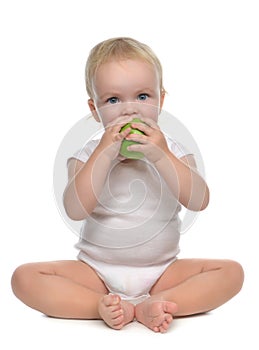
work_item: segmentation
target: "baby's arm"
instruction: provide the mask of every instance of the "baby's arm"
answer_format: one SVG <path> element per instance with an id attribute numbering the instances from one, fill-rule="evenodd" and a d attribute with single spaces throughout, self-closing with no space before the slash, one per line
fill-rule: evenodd
<path id="1" fill-rule="evenodd" d="M 164 157 L 161 158 L 155 165 L 158 170 L 174 193 L 174 195 L 178 198 L 179 202 L 189 209 L 194 211 L 198 211 L 202 210 L 206 208 L 209 202 L 209 190 L 207 185 L 204 179 L 200 175 L 197 170 L 195 161 L 193 155 L 188 155 L 179 159 L 176 157 L 168 150 Z"/>
<path id="2" fill-rule="evenodd" d="M 119 152 L 121 143 L 125 136 L 127 136 L 131 129 L 127 129 L 121 133 L 120 132 L 121 127 L 125 124 L 125 117 L 122 122 L 119 122 L 107 127 L 103 136 L 98 145 L 86 163 L 74 159 L 69 162 L 69 179 L 68 184 L 64 192 L 63 200 L 65 209 L 68 216 L 73 220 L 83 220 L 89 216 L 97 205 L 98 199 L 102 190 L 112 162 L 117 156 Z"/>
<path id="3" fill-rule="evenodd" d="M 111 161 L 106 157 L 99 156 L 98 150 L 96 150 L 90 157 L 86 163 L 73 159 L 69 162 L 69 166 L 68 170 L 69 178 L 68 184 L 64 192 L 63 200 L 65 209 L 68 216 L 73 220 L 82 220 L 91 214 L 97 203 L 98 196 L 105 180 L 108 170 L 109 170 Z"/>
<path id="4" fill-rule="evenodd" d="M 198 211 L 205 209 L 209 201 L 209 190 L 206 183 L 197 171 L 195 161 L 192 155 L 186 156 L 179 159 L 169 150 L 166 140 L 163 134 L 160 130 L 156 122 L 147 118 L 141 118 L 147 124 L 139 123 L 140 124 L 132 123 L 133 127 L 136 127 L 144 133 L 144 135 L 137 135 L 131 134 L 126 138 L 140 143 L 127 147 L 132 151 L 138 151 L 143 153 L 155 166 L 160 174 L 167 183 L 172 192 L 182 205 L 191 210 Z"/>

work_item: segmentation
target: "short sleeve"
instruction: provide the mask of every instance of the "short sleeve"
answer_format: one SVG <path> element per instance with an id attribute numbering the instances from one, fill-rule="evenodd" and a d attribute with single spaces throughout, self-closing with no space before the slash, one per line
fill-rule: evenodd
<path id="1" fill-rule="evenodd" d="M 84 163 L 86 163 L 89 158 L 98 144 L 100 140 L 95 139 L 88 142 L 88 143 L 79 150 L 75 152 L 72 156 L 68 158 L 67 163 L 68 164 L 71 159 L 75 159 L 79 160 Z"/>
<path id="2" fill-rule="evenodd" d="M 172 138 L 167 135 L 165 135 L 166 140 L 169 148 L 172 153 L 178 158 L 181 158 L 188 155 L 193 155 L 193 152 L 191 152 L 183 145 L 177 141 L 173 140 Z"/>

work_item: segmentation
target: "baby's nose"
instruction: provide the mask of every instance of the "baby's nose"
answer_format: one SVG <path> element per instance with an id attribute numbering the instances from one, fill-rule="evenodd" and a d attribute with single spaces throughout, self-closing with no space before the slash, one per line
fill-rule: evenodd
<path id="1" fill-rule="evenodd" d="M 134 102 L 125 102 L 124 104 L 123 102 L 122 111 L 122 115 L 126 116 L 127 115 L 135 115 L 139 114 L 139 111 L 138 104 Z"/>

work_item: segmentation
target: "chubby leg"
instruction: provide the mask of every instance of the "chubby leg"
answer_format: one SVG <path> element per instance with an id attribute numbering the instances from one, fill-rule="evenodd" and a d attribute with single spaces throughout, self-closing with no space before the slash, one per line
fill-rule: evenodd
<path id="1" fill-rule="evenodd" d="M 57 261 L 55 262 L 33 263 L 22 265 L 16 269 L 12 277 L 12 287 L 15 295 L 27 305 L 49 316 L 64 318 L 87 319 L 102 319 L 112 328 L 119 329 L 132 320 L 134 316 L 129 321 L 128 312 L 124 313 L 125 305 L 121 305 L 120 300 L 117 304 L 115 311 L 122 310 L 120 315 L 113 313 L 109 304 L 106 299 L 106 308 L 104 305 L 104 301 L 107 296 L 108 291 L 103 282 L 91 267 L 80 261 Z"/>
<path id="2" fill-rule="evenodd" d="M 178 307 L 177 312 L 173 315 L 182 316 L 206 312 L 218 307 L 226 302 L 239 292 L 242 287 L 244 278 L 244 273 L 242 268 L 239 263 L 229 260 L 186 259 L 181 259 L 170 265 L 153 287 L 151 291 L 151 296 L 162 298 L 168 301 L 172 301 L 176 303 Z"/>
<path id="3" fill-rule="evenodd" d="M 136 306 L 136 319 L 156 332 L 166 332 L 174 316 L 184 316 L 206 312 L 216 308 L 226 302 L 239 292 L 242 286 L 244 278 L 243 268 L 237 263 L 229 260 L 182 259 L 177 261 L 170 265 L 153 287 L 150 292 L 151 297 L 142 303 Z M 171 319 L 167 314 L 171 315 Z M 156 319 L 153 317 L 157 315 Z"/>
<path id="4" fill-rule="evenodd" d="M 93 319 L 99 317 L 98 310 L 98 303 L 101 297 L 108 292 L 104 284 L 97 275 L 92 268 L 80 261 L 56 261 L 54 262 L 31 263 L 20 266 L 15 271 L 12 277 L 12 286 L 14 294 L 27 305 L 49 316 L 65 318 L 88 318 Z"/>

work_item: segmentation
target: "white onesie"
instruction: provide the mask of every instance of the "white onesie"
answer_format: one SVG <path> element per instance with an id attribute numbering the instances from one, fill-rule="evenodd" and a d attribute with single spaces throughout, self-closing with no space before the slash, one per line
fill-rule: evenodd
<path id="1" fill-rule="evenodd" d="M 145 159 L 139 160 L 126 160 L 122 161 L 114 160 L 97 205 L 93 212 L 85 221 L 82 227 L 79 241 L 76 246 L 80 250 L 78 258 L 91 266 L 104 282 L 110 292 L 120 295 L 122 299 L 137 303 L 149 296 L 149 291 L 168 266 L 175 261 L 179 252 L 180 222 L 178 214 L 181 208 L 179 203 L 153 165 Z M 100 139 L 90 141 L 72 157 L 85 163 L 98 144 Z M 184 148 L 166 136 L 170 150 L 179 158 L 189 154 Z"/>

